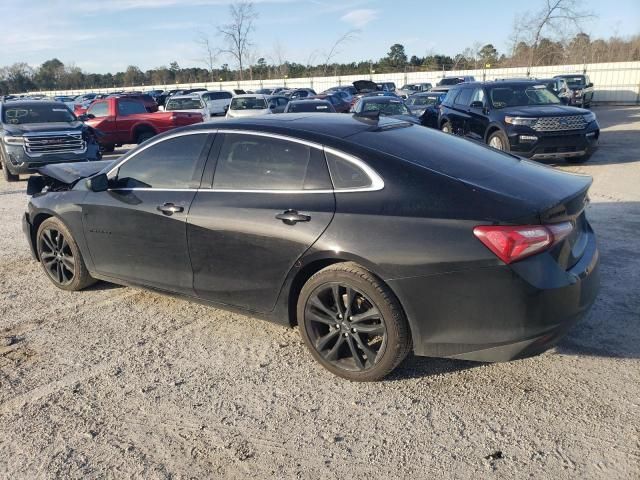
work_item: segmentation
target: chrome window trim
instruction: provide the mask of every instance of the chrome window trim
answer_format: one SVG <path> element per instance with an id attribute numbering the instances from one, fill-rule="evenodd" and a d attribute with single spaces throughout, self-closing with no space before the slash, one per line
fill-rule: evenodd
<path id="1" fill-rule="evenodd" d="M 287 190 L 271 189 L 229 189 L 215 188 L 181 189 L 137 188 L 121 188 L 109 189 L 109 191 L 181 191 L 242 193 L 294 194 L 309 193 L 351 193 L 376 191 L 384 189 L 384 181 L 373 168 L 360 159 L 354 156 L 324 145 L 285 135 L 251 130 L 219 129 L 207 129 L 178 132 L 152 141 L 148 144 L 120 161 L 107 172 L 107 176 L 111 178 L 111 174 L 118 169 L 125 163 L 147 149 L 161 142 L 187 135 L 216 133 L 250 135 L 279 139 L 285 141 L 289 141 L 330 153 L 352 163 L 365 172 L 372 182 L 368 187 L 345 188 L 317 189 L 310 189 L 306 190 L 300 189 Z M 332 170 L 327 166 L 330 176 Z"/>

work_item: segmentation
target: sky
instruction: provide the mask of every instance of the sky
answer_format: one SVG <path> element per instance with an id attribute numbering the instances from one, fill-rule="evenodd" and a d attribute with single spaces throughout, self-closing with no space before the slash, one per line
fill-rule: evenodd
<path id="1" fill-rule="evenodd" d="M 216 26 L 228 22 L 228 0 L 0 0 L 0 66 L 24 61 L 34 66 L 55 57 L 67 64 L 74 64 L 87 72 L 105 73 L 125 70 L 128 65 L 137 65 L 143 70 L 166 65 L 175 60 L 182 66 L 204 66 L 202 49 L 196 41 L 203 34 L 209 35 L 213 45 L 223 46 L 222 39 L 216 35 Z M 386 55 L 392 43 L 402 43 L 409 56 L 439 53 L 453 55 L 478 42 L 491 43 L 502 53 L 507 51 L 515 17 L 539 6 L 543 0 L 518 1 L 508 0 L 454 0 L 449 6 L 446 1 L 410 0 L 397 1 L 383 0 L 253 0 L 259 16 L 252 37 L 256 54 L 274 64 L 278 48 L 287 60 L 305 64 L 321 64 L 323 55 L 337 39 L 352 29 L 358 29 L 357 36 L 340 48 L 334 61 L 376 60 Z M 593 37 L 627 36 L 640 33 L 640 0 L 582 0 L 578 3 L 595 15 L 585 26 L 585 31 Z M 233 63 L 230 58 L 220 57 L 218 63 Z"/>

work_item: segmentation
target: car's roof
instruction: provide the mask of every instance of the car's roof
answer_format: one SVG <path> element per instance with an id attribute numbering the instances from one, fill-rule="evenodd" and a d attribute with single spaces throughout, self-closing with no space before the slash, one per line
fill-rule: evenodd
<path id="1" fill-rule="evenodd" d="M 235 99 L 240 98 L 259 98 L 268 99 L 269 97 L 269 95 L 261 94 L 239 94 L 241 95 L 237 95 L 234 97 Z"/>
<path id="2" fill-rule="evenodd" d="M 383 116 L 377 121 L 372 120 L 352 115 L 346 115 L 342 113 L 327 113 L 320 116 L 313 113 L 305 112 L 303 113 L 290 113 L 286 115 L 270 115 L 240 118 L 231 118 L 212 122 L 195 124 L 184 128 L 186 130 L 193 130 L 217 128 L 265 131 L 303 137 L 312 139 L 316 137 L 320 142 L 322 138 L 330 137 L 343 139 L 364 131 L 407 124 L 404 122 Z"/>
<path id="3" fill-rule="evenodd" d="M 484 86 L 482 87 L 506 86 L 528 84 L 533 85 L 540 84 L 543 80 L 531 79 L 510 79 L 508 80 L 503 80 L 487 81 L 483 82 L 479 81 L 471 82 L 465 82 L 461 83 L 451 86 L 451 90 L 455 89 Z"/>
<path id="4" fill-rule="evenodd" d="M 12 107 L 21 106 L 25 107 L 34 106 L 47 105 L 60 108 L 61 102 L 53 100 L 11 100 L 7 103 L 4 103 L 3 105 Z"/>
<path id="5" fill-rule="evenodd" d="M 440 96 L 446 93 L 447 92 L 439 91 L 431 91 L 427 92 L 420 92 L 413 95 L 410 97 L 416 97 L 435 96 Z"/>
<path id="6" fill-rule="evenodd" d="M 579 77 L 584 77 L 587 75 L 580 73 L 576 73 L 574 74 L 565 74 L 555 75 L 554 78 L 558 78 L 558 77 L 562 78 Z"/>
<path id="7" fill-rule="evenodd" d="M 305 98 L 303 99 L 298 99 L 288 102 L 291 104 L 297 104 L 301 103 L 308 104 L 314 103 L 321 104 L 329 104 L 331 103 L 326 100 L 318 98 Z"/>
<path id="8" fill-rule="evenodd" d="M 184 99 L 198 99 L 202 98 L 198 95 L 194 93 L 194 94 L 177 95 L 173 96 L 169 99 L 167 100 L 170 101 Z"/>
<path id="9" fill-rule="evenodd" d="M 362 97 L 361 101 L 368 103 L 401 103 L 404 101 L 400 97 L 387 95 L 379 95 L 381 96 L 375 95 L 377 96 L 368 96 Z"/>

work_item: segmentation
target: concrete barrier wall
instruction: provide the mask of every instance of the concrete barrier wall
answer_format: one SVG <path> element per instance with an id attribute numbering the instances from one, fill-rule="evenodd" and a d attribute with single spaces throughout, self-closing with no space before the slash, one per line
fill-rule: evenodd
<path id="1" fill-rule="evenodd" d="M 350 85 L 353 81 L 365 78 L 375 81 L 393 81 L 399 88 L 406 83 L 419 82 L 429 82 L 434 85 L 442 76 L 471 75 L 478 80 L 492 80 L 502 78 L 546 78 L 561 74 L 583 73 L 589 75 L 595 87 L 594 101 L 598 103 L 633 104 L 640 104 L 640 61 L 607 63 L 564 65 L 532 67 L 530 70 L 524 67 L 469 70 L 412 72 L 404 73 L 318 77 L 224 82 L 190 83 L 136 86 L 117 88 L 37 92 L 49 95 L 65 95 L 89 92 L 107 93 L 113 91 L 121 91 L 204 87 L 211 90 L 229 90 L 235 88 L 250 90 L 269 87 L 284 86 L 289 88 L 310 87 L 319 92 L 337 85 Z"/>

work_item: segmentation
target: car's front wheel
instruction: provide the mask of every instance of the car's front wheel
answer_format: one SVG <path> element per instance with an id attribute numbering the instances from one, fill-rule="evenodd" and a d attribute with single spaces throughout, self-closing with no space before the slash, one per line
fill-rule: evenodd
<path id="1" fill-rule="evenodd" d="M 498 130 L 490 135 L 486 143 L 491 147 L 497 150 L 504 151 L 509 151 L 509 144 L 507 139 L 503 132 Z"/>
<path id="2" fill-rule="evenodd" d="M 441 128 L 441 132 L 442 131 L 445 133 L 453 133 L 453 130 L 450 122 L 446 121 L 442 124 Z"/>
<path id="3" fill-rule="evenodd" d="M 10 182 L 15 182 L 19 181 L 19 175 L 11 173 L 6 164 L 4 164 L 0 157 L 0 165 L 2 165 L 3 174 L 5 181 Z"/>
<path id="4" fill-rule="evenodd" d="M 47 219 L 39 226 L 36 239 L 37 251 L 40 262 L 49 279 L 59 288 L 70 291 L 76 291 L 84 289 L 97 281 L 90 276 L 78 247 L 71 233 L 61 220 L 52 217 Z"/>
<path id="5" fill-rule="evenodd" d="M 393 370 L 406 356 L 411 349 L 411 335 L 405 315 L 393 292 L 377 277 L 355 263 L 347 262 L 330 266 L 314 274 L 303 287 L 298 300 L 297 315 L 301 336 L 315 359 L 328 370 L 337 375 L 353 381 L 373 381 L 381 379 Z"/>

